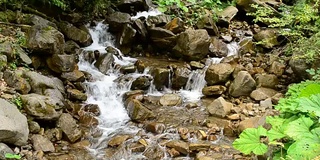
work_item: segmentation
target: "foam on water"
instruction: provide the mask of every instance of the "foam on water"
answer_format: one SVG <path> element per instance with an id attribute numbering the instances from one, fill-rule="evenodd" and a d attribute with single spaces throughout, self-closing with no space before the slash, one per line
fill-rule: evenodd
<path id="1" fill-rule="evenodd" d="M 155 16 L 160 15 L 163 13 L 159 11 L 156 9 L 152 9 L 148 11 L 138 12 L 136 16 L 131 17 L 131 20 L 134 20 L 139 18 L 142 17 L 148 18 L 150 16 Z"/>

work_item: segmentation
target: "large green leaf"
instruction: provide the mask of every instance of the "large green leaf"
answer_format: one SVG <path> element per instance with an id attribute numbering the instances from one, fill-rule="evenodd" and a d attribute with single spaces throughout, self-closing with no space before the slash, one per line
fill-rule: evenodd
<path id="1" fill-rule="evenodd" d="M 300 91 L 300 93 L 299 97 L 309 97 L 316 94 L 320 94 L 320 84 L 316 83 L 312 83 L 312 84 L 307 85 L 305 88 Z"/>
<path id="2" fill-rule="evenodd" d="M 245 130 L 240 134 L 240 138 L 235 140 L 233 144 L 233 147 L 238 150 L 245 154 L 249 154 L 252 152 L 257 155 L 262 155 L 268 151 L 268 147 L 264 143 L 260 142 L 260 137 L 262 136 L 266 136 L 267 134 L 267 130 L 260 126 L 261 127 L 255 128 L 249 128 Z"/>
<path id="3" fill-rule="evenodd" d="M 296 160 L 310 160 L 314 158 L 319 155 L 320 155 L 320 143 L 318 139 L 318 141 L 313 138 L 305 138 L 297 141 L 290 146 L 287 151 L 287 157 Z"/>
<path id="4" fill-rule="evenodd" d="M 286 136 L 286 134 L 284 134 L 284 131 L 288 123 L 284 123 L 286 122 L 286 119 L 281 118 L 278 116 L 274 116 L 276 117 L 267 117 L 266 120 L 267 123 L 271 124 L 272 127 L 267 133 L 269 140 L 270 141 L 277 140 L 275 139 L 280 139 Z"/>
<path id="5" fill-rule="evenodd" d="M 313 137 L 313 135 L 310 131 L 309 129 L 313 124 L 313 120 L 312 122 L 311 118 L 305 117 L 304 116 L 302 117 L 297 119 L 289 123 L 284 132 L 286 134 L 290 137 L 294 139 L 295 140 L 300 140 L 300 139 Z"/>
<path id="6" fill-rule="evenodd" d="M 308 113 L 312 113 L 319 117 L 320 117 L 320 94 L 315 94 L 308 98 L 300 98 L 299 101 L 299 107 L 297 109 L 301 110 L 300 111 Z"/>

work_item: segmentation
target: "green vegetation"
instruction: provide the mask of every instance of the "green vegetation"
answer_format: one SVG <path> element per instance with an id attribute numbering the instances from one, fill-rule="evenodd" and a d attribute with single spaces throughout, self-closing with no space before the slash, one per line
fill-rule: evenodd
<path id="1" fill-rule="evenodd" d="M 13 97 L 12 102 L 19 108 L 17 109 L 22 109 L 22 101 L 20 96 L 18 96 L 14 98 Z"/>
<path id="2" fill-rule="evenodd" d="M 273 126 L 269 131 L 260 126 L 259 128 L 252 128 L 244 130 L 233 144 L 234 147 L 245 154 L 249 154 L 252 152 L 257 155 L 262 155 L 266 153 L 270 150 L 273 152 L 273 159 L 293 160 L 304 159 L 312 159 L 320 155 L 320 81 L 306 81 L 290 86 L 285 98 L 281 99 L 275 107 L 281 114 L 278 116 L 271 116 L 267 117 L 266 122 Z"/>
<path id="3" fill-rule="evenodd" d="M 21 156 L 16 154 L 6 153 L 5 156 L 5 158 L 10 159 L 18 159 L 18 160 L 22 158 Z"/>
<path id="4" fill-rule="evenodd" d="M 224 8 L 229 5 L 234 5 L 234 1 L 230 0 L 231 1 L 222 2 L 219 0 L 154 0 L 155 2 L 158 6 L 158 10 L 167 14 L 171 15 L 175 17 L 179 17 L 186 21 L 187 23 L 191 25 L 195 25 L 202 17 L 208 15 L 212 16 L 213 20 L 217 21 L 217 15 L 216 13 L 220 11 Z"/>

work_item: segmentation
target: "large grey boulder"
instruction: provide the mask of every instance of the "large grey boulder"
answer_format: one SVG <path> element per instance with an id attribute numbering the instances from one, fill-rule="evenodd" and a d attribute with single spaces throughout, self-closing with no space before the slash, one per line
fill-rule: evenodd
<path id="1" fill-rule="evenodd" d="M 59 79 L 54 77 L 48 77 L 39 73 L 32 71 L 27 71 L 29 72 L 25 72 L 24 76 L 28 79 L 31 86 L 31 91 L 34 93 L 40 94 L 44 94 L 44 91 L 47 89 L 56 89 L 60 91 L 61 93 L 65 93 L 64 88 L 63 82 Z"/>
<path id="2" fill-rule="evenodd" d="M 247 71 L 240 71 L 236 76 L 234 80 L 231 84 L 229 88 L 229 94 L 234 97 L 245 96 L 250 95 L 250 94 L 256 87 L 256 83 L 255 81 Z"/>
<path id="3" fill-rule="evenodd" d="M 204 58 L 209 53 L 210 37 L 207 31 L 203 29 L 193 30 L 194 29 L 189 29 L 179 35 L 177 41 L 177 43 L 173 49 L 175 54 L 174 56 L 181 57 L 188 60 L 200 60 Z"/>
<path id="4" fill-rule="evenodd" d="M 123 26 L 124 25 L 128 23 L 131 23 L 131 18 L 130 14 L 126 13 L 119 12 L 115 12 L 111 14 L 107 17 L 107 22 L 109 25 L 109 30 L 112 32 L 116 32 L 121 31 L 121 30 Z"/>
<path id="5" fill-rule="evenodd" d="M 27 119 L 24 115 L 20 113 L 16 106 L 3 99 L 0 98 L 0 127 L 0 142 L 2 142 L 19 146 L 26 145 L 27 143 L 29 132 L 28 126 Z"/>
<path id="6" fill-rule="evenodd" d="M 27 45 L 28 49 L 39 54 L 63 54 L 64 52 L 64 45 L 65 43 L 63 34 L 54 28 L 50 26 L 35 25 L 30 28 L 30 29 L 28 33 L 27 40 Z"/>
<path id="7" fill-rule="evenodd" d="M 82 45 L 83 46 L 89 46 L 93 41 L 90 34 L 89 33 L 78 28 L 73 25 L 72 24 L 65 21 L 59 23 L 59 28 L 62 33 L 68 38 Z"/>

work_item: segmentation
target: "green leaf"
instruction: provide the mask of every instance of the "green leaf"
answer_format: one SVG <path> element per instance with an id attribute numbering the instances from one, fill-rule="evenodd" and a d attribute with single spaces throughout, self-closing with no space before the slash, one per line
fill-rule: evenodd
<path id="1" fill-rule="evenodd" d="M 280 116 L 276 116 L 274 117 L 268 117 L 266 118 L 266 122 L 272 125 L 272 128 L 268 131 L 267 136 L 268 134 L 269 141 L 273 141 L 277 139 L 282 139 L 280 138 L 286 137 L 286 134 L 284 134 L 284 131 L 287 125 L 288 125 L 288 121 L 285 121 L 287 120 L 279 117 Z"/>
<path id="2" fill-rule="evenodd" d="M 252 152 L 257 155 L 262 155 L 268 151 L 268 147 L 264 143 L 260 142 L 260 137 L 262 136 L 266 136 L 267 134 L 267 130 L 260 126 L 261 127 L 255 128 L 249 128 L 245 130 L 240 134 L 240 138 L 235 140 L 233 144 L 233 147 L 238 150 L 245 154 L 249 154 Z"/>
<path id="3" fill-rule="evenodd" d="M 299 118 L 296 120 L 289 123 L 284 133 L 295 140 L 300 140 L 300 139 L 313 137 L 313 135 L 310 131 L 309 128 L 313 125 L 313 121 L 309 118 L 302 116 L 304 117 Z"/>
<path id="4" fill-rule="evenodd" d="M 301 90 L 299 97 L 309 97 L 316 94 L 320 94 L 320 84 L 313 83 L 315 84 L 310 84 L 306 86 L 303 90 Z"/>
<path id="5" fill-rule="evenodd" d="M 320 94 L 316 94 L 314 95 L 313 95 L 309 98 L 300 98 L 299 101 L 299 105 L 298 109 L 303 112 L 309 113 L 313 113 L 317 116 L 320 117 Z"/>
<path id="6" fill-rule="evenodd" d="M 21 156 L 19 155 L 8 153 L 6 153 L 5 156 L 5 158 L 14 159 L 21 159 Z"/>
<path id="7" fill-rule="evenodd" d="M 161 12 L 163 13 L 167 11 L 167 8 L 165 7 L 158 7 L 157 9 Z"/>
<path id="8" fill-rule="evenodd" d="M 305 138 L 297 141 L 290 146 L 287 151 L 287 157 L 289 157 L 295 160 L 306 159 L 312 159 L 319 155 L 320 155 L 320 143 L 318 139 L 318 141 L 314 141 L 316 140 L 312 138 Z"/>

